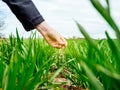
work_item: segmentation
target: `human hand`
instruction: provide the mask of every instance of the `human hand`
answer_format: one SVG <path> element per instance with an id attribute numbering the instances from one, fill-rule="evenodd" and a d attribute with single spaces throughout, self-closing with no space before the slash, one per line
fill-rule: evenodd
<path id="1" fill-rule="evenodd" d="M 57 32 L 44 21 L 42 23 L 36 26 L 36 28 L 42 35 L 44 37 L 48 44 L 55 48 L 62 49 L 66 47 L 67 45 L 67 41 Z"/>

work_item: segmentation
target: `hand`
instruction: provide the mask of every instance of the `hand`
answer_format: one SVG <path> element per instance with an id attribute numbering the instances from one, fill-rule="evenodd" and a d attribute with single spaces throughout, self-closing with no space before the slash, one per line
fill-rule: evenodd
<path id="1" fill-rule="evenodd" d="M 67 45 L 67 41 L 57 32 L 44 21 L 42 23 L 36 26 L 36 29 L 40 32 L 47 42 L 48 44 L 55 48 L 61 49 L 66 47 Z"/>

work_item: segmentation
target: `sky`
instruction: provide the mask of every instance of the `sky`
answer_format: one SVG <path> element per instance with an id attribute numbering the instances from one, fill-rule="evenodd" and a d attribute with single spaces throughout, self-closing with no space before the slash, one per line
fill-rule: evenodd
<path id="1" fill-rule="evenodd" d="M 37 8 L 45 19 L 47 23 L 48 23 L 61 34 L 65 37 L 67 38 L 72 37 L 83 37 L 83 36 L 79 31 L 74 21 L 75 20 L 77 21 L 84 27 L 91 37 L 96 38 L 104 38 L 106 37 L 104 33 L 105 33 L 106 29 L 108 31 L 111 37 L 115 37 L 114 32 L 97 12 L 93 7 L 90 2 L 89 0 L 33 0 L 33 1 Z M 7 37 L 12 33 L 14 36 L 16 32 L 16 28 L 18 28 L 20 36 L 27 37 L 29 37 L 31 32 L 26 32 L 21 24 L 11 12 L 7 6 L 7 5 L 0 1 L 0 10 L 2 13 L 0 12 L 0 16 L 4 17 L 5 24 L 4 29 L 5 30 L 1 30 L 5 37 Z M 120 0 L 110 0 L 111 2 L 111 9 L 112 15 L 119 27 L 120 25 L 120 10 L 119 12 L 120 4 Z M 101 1 L 103 5 L 105 5 L 104 0 L 99 0 Z M 37 34 L 41 36 L 38 32 Z M 34 29 L 33 31 L 35 31 Z"/>

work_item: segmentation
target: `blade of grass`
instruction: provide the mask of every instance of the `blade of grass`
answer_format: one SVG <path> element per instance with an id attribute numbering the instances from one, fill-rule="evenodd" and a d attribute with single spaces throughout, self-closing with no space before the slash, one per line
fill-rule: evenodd
<path id="1" fill-rule="evenodd" d="M 87 65 L 86 63 L 85 65 L 85 63 L 81 61 L 81 64 L 87 75 L 89 79 L 89 82 L 94 86 L 95 90 L 104 90 L 104 88 L 102 84 L 102 83 L 99 82 L 99 81 L 93 73 L 89 68 Z"/>
<path id="2" fill-rule="evenodd" d="M 120 69 L 119 71 L 120 65 L 120 57 L 119 52 L 120 54 L 120 48 L 118 48 L 114 41 L 110 38 L 109 34 L 106 32 L 107 40 L 110 48 L 112 52 L 112 55 L 114 55 L 116 60 L 115 62 L 118 63 L 116 65 L 116 69 L 118 73 L 120 73 Z"/>
<path id="3" fill-rule="evenodd" d="M 83 27 L 77 22 L 76 23 L 80 31 L 84 36 L 90 45 L 90 47 L 92 47 L 98 52 L 101 59 L 104 60 L 105 57 L 104 56 L 100 51 L 97 46 L 97 45 L 91 38 L 87 33 Z"/>
<path id="4" fill-rule="evenodd" d="M 101 15 L 101 16 L 103 16 L 104 19 L 106 20 L 106 21 L 113 29 L 115 31 L 117 38 L 118 42 L 120 46 L 120 31 L 117 25 L 110 15 L 107 9 L 106 9 L 101 5 L 101 3 L 99 2 L 99 0 L 90 0 L 92 4 Z M 108 5 L 109 5 L 109 2 L 107 1 Z M 109 7 L 109 6 L 108 7 Z"/>
<path id="5" fill-rule="evenodd" d="M 107 8 L 106 8 L 110 16 L 111 11 L 110 13 L 110 1 L 108 0 L 106 0 L 107 6 Z"/>

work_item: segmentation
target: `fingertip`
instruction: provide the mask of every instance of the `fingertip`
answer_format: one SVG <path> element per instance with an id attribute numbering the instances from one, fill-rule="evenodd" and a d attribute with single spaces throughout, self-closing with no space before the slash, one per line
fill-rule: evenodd
<path id="1" fill-rule="evenodd" d="M 60 46 L 62 45 L 53 45 L 52 47 L 59 49 L 63 48 Z"/>
<path id="2" fill-rule="evenodd" d="M 68 44 L 66 40 L 65 42 L 65 46 L 69 45 Z"/>
<path id="3" fill-rule="evenodd" d="M 67 43 L 66 38 L 65 40 L 62 36 L 61 38 L 62 42 L 63 40 L 64 46 L 67 46 Z"/>

